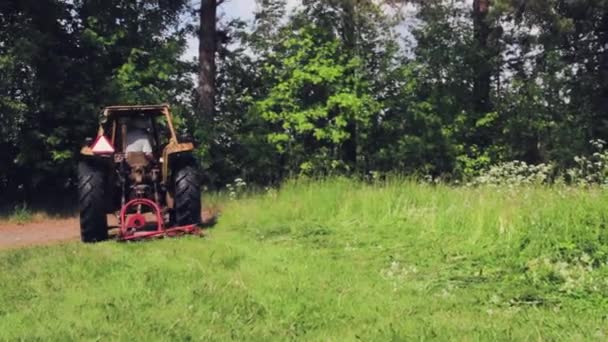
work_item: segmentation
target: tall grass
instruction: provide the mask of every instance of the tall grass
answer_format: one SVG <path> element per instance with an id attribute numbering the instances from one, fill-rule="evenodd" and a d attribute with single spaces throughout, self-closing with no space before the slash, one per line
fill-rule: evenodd
<path id="1" fill-rule="evenodd" d="M 190 238 L 130 244 L 110 242 L 94 245 L 71 244 L 1 252 L 0 259 L 0 339 L 155 339 L 254 340 L 405 340 L 409 339 L 474 340 L 512 339 L 517 340 L 605 339 L 608 332 L 608 213 L 608 195 L 599 190 L 562 187 L 460 188 L 396 180 L 371 185 L 342 179 L 319 181 L 294 181 L 277 190 L 233 200 L 212 199 L 223 207 L 223 215 L 206 239 Z"/>

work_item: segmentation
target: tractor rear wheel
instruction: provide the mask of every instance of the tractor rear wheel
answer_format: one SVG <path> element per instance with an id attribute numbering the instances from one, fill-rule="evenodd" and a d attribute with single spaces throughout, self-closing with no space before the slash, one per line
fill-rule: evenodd
<path id="1" fill-rule="evenodd" d="M 175 222 L 178 226 L 182 226 L 194 224 L 200 224 L 201 220 L 201 191 L 199 178 L 195 168 L 192 166 L 185 166 L 174 172 L 174 180 L 175 192 L 174 199 L 175 201 L 174 206 Z"/>
<path id="2" fill-rule="evenodd" d="M 102 241 L 108 239 L 108 231 L 106 211 L 106 203 L 104 175 L 103 169 L 91 163 L 85 162 L 80 162 L 78 168 L 78 181 L 79 201 L 81 241 L 88 243 Z"/>

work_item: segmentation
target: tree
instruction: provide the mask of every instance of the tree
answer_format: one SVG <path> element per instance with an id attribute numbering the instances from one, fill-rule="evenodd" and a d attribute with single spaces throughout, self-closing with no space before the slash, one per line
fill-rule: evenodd
<path id="1" fill-rule="evenodd" d="M 492 109 L 490 96 L 492 69 L 492 65 L 490 59 L 495 55 L 491 52 L 489 38 L 491 32 L 491 28 L 488 22 L 488 13 L 490 9 L 490 0 L 473 0 L 473 13 L 474 33 L 477 50 L 477 58 L 474 62 L 475 78 L 473 84 L 473 100 L 475 104 L 475 109 L 480 113 L 487 113 Z"/>
<path id="2" fill-rule="evenodd" d="M 225 0 L 201 0 L 199 12 L 200 26 L 198 35 L 199 39 L 199 77 L 198 92 L 199 110 L 203 118 L 210 119 L 214 117 L 215 107 L 216 85 L 215 86 L 216 67 L 215 63 L 217 47 L 217 28 L 217 9 Z"/>
<path id="3" fill-rule="evenodd" d="M 342 36 L 344 43 L 345 51 L 353 57 L 357 55 L 357 32 L 356 34 L 357 20 L 358 16 L 356 15 L 357 11 L 356 5 L 358 5 L 363 1 L 355 0 L 342 0 L 341 6 Z M 357 168 L 357 153 L 358 146 L 357 142 L 358 138 L 357 125 L 355 120 L 347 120 L 345 130 L 348 135 L 342 145 L 342 158 L 345 163 L 355 169 Z M 358 92 L 357 88 L 354 92 Z"/>
<path id="4" fill-rule="evenodd" d="M 86 137 L 95 132 L 101 106 L 112 104 L 146 101 L 181 103 L 178 97 L 189 84 L 188 66 L 178 61 L 185 47 L 185 33 L 180 28 L 178 19 L 183 12 L 185 2 L 148 0 L 136 1 L 119 0 L 105 1 L 5 1 L 0 4 L 0 65 L 0 100 L 2 127 L 12 127 L 7 141 L 0 137 L 0 147 L 7 145 L 0 157 L 0 188 L 3 182 L 9 193 L 21 192 L 27 200 L 29 194 L 62 191 L 72 184 L 78 152 Z"/>
<path id="5" fill-rule="evenodd" d="M 256 102 L 255 108 L 271 126 L 270 139 L 287 161 L 286 167 L 293 172 L 319 173 L 338 172 L 360 172 L 373 167 L 376 152 L 391 142 L 383 139 L 381 144 L 377 142 L 382 135 L 384 113 L 389 109 L 382 107 L 388 93 L 395 85 L 399 73 L 394 70 L 400 66 L 397 57 L 399 50 L 392 22 L 377 5 L 367 1 L 335 2 L 311 1 L 304 2 L 304 8 L 293 15 L 276 41 L 280 42 L 270 54 L 263 54 L 266 63 L 262 75 L 275 75 L 266 81 L 272 85 L 267 95 Z"/>
<path id="6" fill-rule="evenodd" d="M 370 20 L 366 16 L 378 19 L 377 11 L 378 6 L 367 0 L 333 0 L 329 1 L 305 0 L 303 3 L 306 15 L 312 18 L 320 27 L 324 27 L 331 32 L 335 32 L 336 38 L 341 41 L 342 51 L 348 59 L 363 59 L 361 45 L 364 40 L 363 36 L 364 28 L 369 26 Z M 360 139 L 356 119 L 346 117 L 346 136 L 340 147 L 341 159 L 345 166 L 354 171 L 358 168 L 360 144 Z M 353 75 L 345 75 L 346 78 L 355 79 L 361 70 L 356 67 L 349 70 Z M 352 91 L 357 95 L 361 90 L 358 84 L 352 84 Z M 360 63 L 360 67 L 364 68 L 364 63 Z M 381 18 L 382 23 L 386 18 Z"/>

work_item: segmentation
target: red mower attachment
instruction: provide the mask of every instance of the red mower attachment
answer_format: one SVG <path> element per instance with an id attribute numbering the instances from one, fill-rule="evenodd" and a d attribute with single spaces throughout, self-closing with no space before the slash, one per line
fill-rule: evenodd
<path id="1" fill-rule="evenodd" d="M 118 241 L 124 241 L 139 240 L 153 238 L 171 237 L 188 234 L 201 235 L 201 230 L 196 224 L 167 228 L 165 226 L 165 222 L 160 208 L 154 201 L 144 198 L 135 198 L 124 205 L 121 210 L 120 215 L 120 229 L 118 235 Z M 148 221 L 143 213 L 149 213 L 155 217 L 154 221 Z"/>

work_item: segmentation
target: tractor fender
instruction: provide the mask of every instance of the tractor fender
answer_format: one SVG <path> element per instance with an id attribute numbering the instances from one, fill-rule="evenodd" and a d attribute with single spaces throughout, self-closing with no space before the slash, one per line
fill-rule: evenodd
<path id="1" fill-rule="evenodd" d="M 182 143 L 170 142 L 164 149 L 162 155 L 163 160 L 162 173 L 162 182 L 166 184 L 170 176 L 170 171 L 175 169 L 179 167 L 185 163 L 194 163 L 194 157 L 192 153 L 194 149 L 194 145 L 191 143 Z"/>

